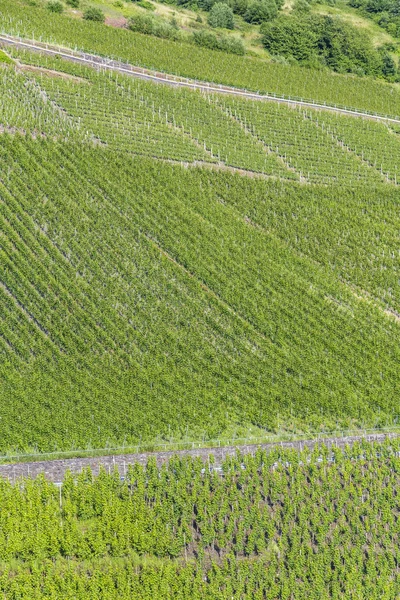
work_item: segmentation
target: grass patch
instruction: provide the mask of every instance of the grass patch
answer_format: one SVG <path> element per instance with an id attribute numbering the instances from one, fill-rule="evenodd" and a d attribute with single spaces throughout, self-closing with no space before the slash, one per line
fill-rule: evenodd
<path id="1" fill-rule="evenodd" d="M 2 50 L 0 50 L 0 63 L 7 64 L 14 64 L 14 61 Z"/>

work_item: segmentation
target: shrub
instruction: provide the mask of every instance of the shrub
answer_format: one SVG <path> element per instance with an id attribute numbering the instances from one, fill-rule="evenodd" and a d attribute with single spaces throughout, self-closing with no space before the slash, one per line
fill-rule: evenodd
<path id="1" fill-rule="evenodd" d="M 394 77 L 392 64 L 389 57 L 376 50 L 367 34 L 338 18 L 314 14 L 310 15 L 282 16 L 270 23 L 264 23 L 261 29 L 264 46 L 274 55 L 292 56 L 298 61 L 309 66 L 325 65 L 335 71 L 343 73 L 350 72 L 361 75 L 383 76 L 387 78 Z"/>
<path id="2" fill-rule="evenodd" d="M 214 28 L 219 28 L 234 29 L 234 18 L 232 9 L 226 4 L 222 2 L 216 2 L 212 7 L 209 14 L 208 21 L 209 25 Z"/>
<path id="3" fill-rule="evenodd" d="M 180 32 L 176 24 L 167 22 L 161 19 L 157 19 L 150 15 L 143 15 L 136 15 L 129 20 L 128 27 L 130 30 L 166 39 L 170 39 L 177 40 L 180 36 Z"/>
<path id="4" fill-rule="evenodd" d="M 66 0 L 66 3 L 70 6 L 74 8 L 78 8 L 80 3 L 80 0 Z"/>
<path id="5" fill-rule="evenodd" d="M 102 10 L 98 8 L 94 7 L 89 7 L 91 8 L 86 9 L 83 16 L 84 19 L 87 20 L 104 23 L 105 19 L 105 16 Z"/>
<path id="6" fill-rule="evenodd" d="M 249 23 L 258 24 L 263 22 L 270 21 L 276 17 L 278 13 L 278 9 L 274 0 L 255 0 L 249 4 L 246 11 L 244 15 L 244 20 Z"/>
<path id="7" fill-rule="evenodd" d="M 49 10 L 54 13 L 58 13 L 59 14 L 63 12 L 64 8 L 62 3 L 56 0 L 48 2 L 47 6 L 48 10 Z"/>
<path id="8" fill-rule="evenodd" d="M 306 0 L 295 0 L 295 1 L 293 5 L 293 11 L 297 13 L 307 13 L 311 11 L 311 7 L 308 1 Z"/>
<path id="9" fill-rule="evenodd" d="M 240 55 L 245 55 L 245 49 L 241 40 L 235 37 L 219 36 L 209 31 L 202 30 L 200 31 L 193 32 L 192 37 L 193 42 L 197 45 L 214 50 L 220 50 L 229 53 Z"/>

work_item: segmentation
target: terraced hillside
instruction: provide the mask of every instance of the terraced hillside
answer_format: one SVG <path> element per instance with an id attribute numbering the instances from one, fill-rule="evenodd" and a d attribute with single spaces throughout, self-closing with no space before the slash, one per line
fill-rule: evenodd
<path id="1" fill-rule="evenodd" d="M 3 226 L 1 296 L 5 317 L 2 327 L 1 449 L 64 449 L 120 445 L 145 440 L 224 435 L 233 431 L 329 428 L 393 423 L 397 418 L 399 335 L 398 191 L 395 155 L 400 143 L 392 126 L 367 120 L 170 88 L 97 71 L 52 58 L 12 51 L 18 63 L 1 67 L 0 88 L 4 99 L 12 93 L 17 103 L 2 103 L 1 170 L 0 188 Z"/>
<path id="2" fill-rule="evenodd" d="M 45 8 L 32 4 L 27 0 L 0 0 L 0 31 L 26 38 L 58 43 L 68 48 L 76 48 L 107 57 L 115 58 L 136 65 L 194 79 L 235 86 L 251 90 L 285 95 L 287 97 L 299 97 L 333 105 L 337 104 L 391 116 L 400 116 L 400 94 L 398 85 L 386 83 L 375 79 L 330 73 L 323 70 L 306 69 L 296 65 L 279 64 L 249 56 L 243 57 L 198 47 L 182 42 L 161 39 L 124 29 L 109 27 L 103 24 L 70 17 L 62 14 L 55 15 Z"/>
<path id="3" fill-rule="evenodd" d="M 330 110 L 156 84 L 111 69 L 91 68 L 57 56 L 7 46 L 0 54 L 0 453 L 49 452 L 152 446 L 167 441 L 209 440 L 268 435 L 280 440 L 288 432 L 312 436 L 339 428 L 394 427 L 399 418 L 400 369 L 400 293 L 399 215 L 400 97 L 397 85 L 219 53 L 150 37 L 57 13 L 25 0 L 0 0 L 0 26 L 5 34 L 19 34 L 130 61 L 137 66 L 271 93 L 300 96 L 331 105 Z M 236 456 L 214 466 L 214 458 L 169 457 L 169 462 L 125 465 L 122 472 L 66 474 L 56 487 L 42 476 L 20 479 L 13 465 L 5 469 L 11 481 L 0 480 L 0 595 L 8 600 L 37 599 L 331 600 L 399 598 L 398 504 L 399 442 L 394 436 L 380 444 L 363 442 L 342 449 L 311 443 L 312 450 L 276 447 Z M 332 105 L 353 105 L 364 116 L 343 116 Z M 368 110 L 391 115 L 393 120 L 371 118 Z"/>

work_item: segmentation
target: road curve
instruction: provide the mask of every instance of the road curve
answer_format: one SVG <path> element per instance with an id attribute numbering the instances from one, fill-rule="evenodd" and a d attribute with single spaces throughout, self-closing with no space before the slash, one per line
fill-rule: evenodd
<path id="1" fill-rule="evenodd" d="M 276 442 L 263 444 L 234 446 L 211 448 L 203 448 L 177 451 L 155 452 L 86 458 L 77 458 L 9 464 L 0 465 L 0 476 L 14 482 L 21 477 L 30 477 L 34 478 L 42 474 L 49 480 L 60 484 L 67 469 L 73 473 L 78 473 L 89 466 L 94 474 L 98 474 L 100 466 L 111 472 L 116 466 L 123 476 L 128 465 L 137 462 L 141 464 L 146 464 L 150 457 L 155 457 L 158 466 L 166 462 L 173 456 L 183 456 L 198 457 L 206 463 L 209 456 L 213 455 L 215 459 L 214 468 L 219 466 L 228 456 L 233 456 L 238 452 L 245 454 L 252 454 L 259 448 L 268 451 L 278 448 L 295 449 L 300 451 L 306 447 L 311 449 L 318 444 L 322 443 L 329 447 L 344 447 L 362 440 L 374 443 L 380 443 L 389 438 L 399 437 L 397 433 L 388 433 L 384 434 L 370 434 L 361 436 L 333 437 L 322 439 L 313 439 L 301 441 Z"/>
<path id="2" fill-rule="evenodd" d="M 6 45 L 54 56 L 59 56 L 67 60 L 92 67 L 110 70 L 134 77 L 168 85 L 202 91 L 208 93 L 220 93 L 233 95 L 253 100 L 264 101 L 273 101 L 295 107 L 299 106 L 309 108 L 328 111 L 337 113 L 376 121 L 400 124 L 400 117 L 392 117 L 360 111 L 355 109 L 337 107 L 333 105 L 319 104 L 315 102 L 278 96 L 274 94 L 262 94 L 233 87 L 192 80 L 150 70 L 145 68 L 137 67 L 114 60 L 101 57 L 97 55 L 73 51 L 53 45 L 39 42 L 21 39 L 10 35 L 0 34 L 0 45 Z"/>

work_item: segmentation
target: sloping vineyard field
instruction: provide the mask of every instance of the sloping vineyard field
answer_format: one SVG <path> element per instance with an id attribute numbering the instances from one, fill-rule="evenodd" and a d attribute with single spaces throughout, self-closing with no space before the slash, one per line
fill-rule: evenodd
<path id="1" fill-rule="evenodd" d="M 253 136 L 260 140 L 270 149 L 283 157 L 288 166 L 294 169 L 303 176 L 306 180 L 319 183 L 348 181 L 349 183 L 372 184 L 384 180 L 382 176 L 375 168 L 371 171 L 371 166 L 360 159 L 358 155 L 350 152 L 330 135 L 328 131 L 318 127 L 316 119 L 312 120 L 315 111 L 301 111 L 271 103 L 254 102 L 226 97 L 218 97 L 216 102 L 222 106 L 230 116 L 252 132 Z M 384 140 L 388 130 L 383 124 L 381 132 Z M 353 117 L 355 128 L 361 119 Z"/>
<path id="2" fill-rule="evenodd" d="M 2 337 L 1 450 L 37 447 L 41 450 L 66 449 L 155 439 L 159 436 L 216 436 L 234 423 L 247 423 L 274 430 L 279 419 L 309 427 L 392 422 L 398 408 L 399 323 L 380 298 L 366 302 L 326 264 L 316 264 L 311 251 L 299 254 L 293 243 L 285 241 L 291 226 L 278 221 L 256 226 L 241 203 L 244 191 L 248 198 L 297 197 L 325 203 L 326 189 L 294 183 L 265 181 L 136 159 L 107 148 L 5 135 L 0 138 L 2 221 L 5 233 L 2 254 L 2 303 L 6 311 Z M 354 239 L 365 240 L 360 222 L 348 225 L 344 211 L 338 227 L 347 227 Z M 398 194 L 393 185 L 382 185 L 374 192 L 389 205 Z M 382 265 L 373 248 L 363 242 L 358 267 L 366 260 Z M 374 204 L 374 218 L 383 225 L 387 214 L 384 201 Z M 335 189 L 343 199 L 354 197 L 354 189 Z M 329 212 L 320 211 L 314 218 L 329 225 Z M 388 235 L 385 247 L 396 253 Z M 388 226 L 396 239 L 396 223 Z"/>
<path id="3" fill-rule="evenodd" d="M 126 77 L 118 77 L 98 74 L 89 68 L 81 72 L 90 79 L 90 87 L 64 79 L 60 80 L 41 74 L 38 78 L 39 85 L 56 104 L 60 106 L 83 127 L 91 131 L 103 142 L 122 150 L 164 158 L 187 161 L 222 162 L 227 165 L 277 176 L 296 178 L 296 174 L 290 172 L 276 155 L 272 154 L 243 131 L 240 126 L 215 109 L 198 93 L 175 90 L 162 86 L 132 80 Z M 179 140 L 175 148 L 172 144 L 175 139 Z"/>
<path id="4" fill-rule="evenodd" d="M 100 449 L 217 438 L 249 432 L 283 435 L 288 432 L 312 435 L 325 431 L 391 426 L 398 422 L 400 386 L 400 270 L 399 125 L 326 112 L 169 87 L 85 67 L 56 58 L 8 47 L 0 66 L 0 454 Z M 94 476 L 88 468 L 53 485 L 43 477 L 0 479 L 0 596 L 6 600 L 395 600 L 400 597 L 399 515 L 400 439 L 394 436 L 381 443 L 356 442 L 350 447 L 314 445 L 301 451 L 279 447 L 225 459 L 174 457 L 160 467 L 153 457 L 145 466 L 135 463 Z M 400 94 L 398 86 L 213 52 L 60 15 L 21 0 L 0 0 L 0 30 L 62 43 L 111 56 L 156 69 L 257 90 L 301 96 L 395 115 L 400 113 Z"/>
<path id="5" fill-rule="evenodd" d="M 299 97 L 333 105 L 338 104 L 393 116 L 400 116 L 400 92 L 396 86 L 366 78 L 333 74 L 294 66 L 276 64 L 251 57 L 239 57 L 186 44 L 164 40 L 134 32 L 60 15 L 54 15 L 44 8 L 33 6 L 22 0 L 0 0 L 0 29 L 5 33 L 56 43 L 72 48 L 76 47 L 89 52 L 124 60 L 133 64 L 195 79 L 246 88 L 250 90 Z"/>
<path id="6" fill-rule="evenodd" d="M 399 212 L 400 204 L 397 187 L 387 186 L 373 189 L 360 187 L 353 191 L 336 186 L 268 186 L 268 192 L 263 185 L 256 185 L 241 177 L 237 193 L 231 194 L 229 190 L 218 186 L 218 193 L 226 204 L 231 206 L 256 226 L 274 233 L 292 248 L 333 273 L 342 281 L 347 283 L 354 294 L 366 302 L 376 302 L 394 318 L 398 318 L 400 313 L 400 257 L 398 249 L 398 234 L 400 226 Z"/>
<path id="7" fill-rule="evenodd" d="M 234 99 L 217 95 L 205 96 L 198 92 L 175 89 L 109 73 L 102 73 L 63 61 L 30 53 L 14 51 L 13 55 L 23 63 L 32 63 L 39 69 L 23 73 L 82 131 L 103 143 L 121 150 L 155 157 L 186 161 L 214 162 L 285 179 L 297 179 L 305 182 L 364 184 L 372 186 L 384 181 L 396 182 L 395 157 L 389 162 L 389 154 L 394 157 L 400 146 L 397 136 L 387 125 L 368 121 L 366 127 L 360 118 L 329 115 L 315 110 L 303 111 L 270 103 Z M 359 128 L 367 134 L 366 157 L 360 155 L 353 142 Z M 329 122 L 336 123 L 346 134 L 344 141 L 341 134 L 334 135 L 328 127 Z M 369 147 L 376 160 L 367 160 Z M 379 148 L 387 148 L 382 153 L 381 161 L 378 165 Z M 56 77 L 58 71 L 73 77 Z M 354 135 L 346 143 L 351 131 Z"/>
<path id="8" fill-rule="evenodd" d="M 345 450 L 316 447 L 313 451 L 277 450 L 228 458 L 218 471 L 197 459 L 175 458 L 159 469 L 151 459 L 145 467 L 136 464 L 128 466 L 124 473 L 102 471 L 97 478 L 88 470 L 77 476 L 67 475 L 61 489 L 43 479 L 17 481 L 16 485 L 0 481 L 0 557 L 4 564 L 0 578 L 0 590 L 8 598 L 112 598 L 150 600 L 155 599 L 293 599 L 299 600 L 328 598 L 336 600 L 347 598 L 392 599 L 400 595 L 398 514 L 400 509 L 397 492 L 400 472 L 400 442 L 392 440 L 383 444 L 359 443 Z"/>
<path id="9" fill-rule="evenodd" d="M 72 138 L 77 134 L 78 125 L 55 106 L 43 99 L 43 92 L 35 82 L 24 77 L 21 73 L 17 73 L 13 67 L 6 66 L 6 64 L 0 64 L 0 132 L 7 131 L 11 132 L 16 131 L 24 132 L 28 131 L 35 135 L 46 135 L 51 137 Z"/>

